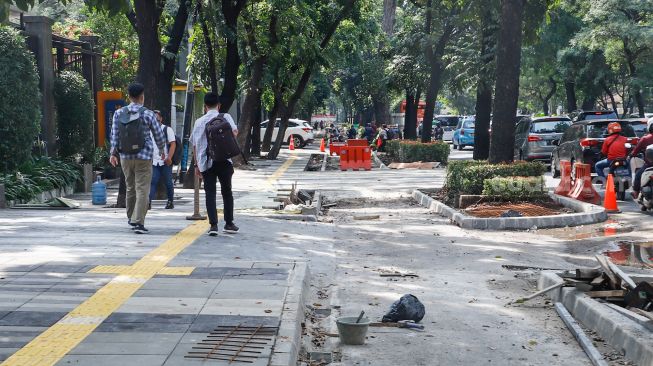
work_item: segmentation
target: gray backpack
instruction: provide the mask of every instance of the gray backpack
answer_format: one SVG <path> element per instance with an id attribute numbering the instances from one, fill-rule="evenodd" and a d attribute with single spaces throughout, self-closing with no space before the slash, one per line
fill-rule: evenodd
<path id="1" fill-rule="evenodd" d="M 119 152 L 126 154 L 137 154 L 144 148 L 146 140 L 146 123 L 143 118 L 143 112 L 146 107 L 142 107 L 135 113 L 131 113 L 128 109 L 128 107 L 124 107 L 121 115 L 119 119 Z"/>

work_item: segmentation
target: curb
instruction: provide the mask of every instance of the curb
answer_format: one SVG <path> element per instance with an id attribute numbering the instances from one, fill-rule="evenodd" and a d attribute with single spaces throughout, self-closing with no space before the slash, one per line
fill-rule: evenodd
<path id="1" fill-rule="evenodd" d="M 639 365 L 653 365 L 653 340 L 650 336 L 650 321 L 644 326 L 642 320 L 625 313 L 625 309 L 615 310 L 613 306 L 590 298 L 578 290 L 572 287 L 564 287 L 547 293 L 553 302 L 561 302 L 577 321 L 581 322 L 584 326 L 595 332 L 615 349 L 622 352 L 628 359 Z M 538 281 L 538 288 L 542 289 L 564 281 L 553 271 L 543 271 Z"/>
<path id="2" fill-rule="evenodd" d="M 271 358 L 268 366 L 296 366 L 298 360 L 301 347 L 302 331 L 302 324 L 305 318 L 304 305 L 306 296 L 309 290 L 309 283 L 310 271 L 307 263 L 303 262 L 295 262 L 295 267 L 289 281 L 289 286 L 285 298 L 277 336 L 271 352 Z"/>
<path id="3" fill-rule="evenodd" d="M 424 206 L 438 214 L 448 218 L 459 227 L 466 229 L 497 230 L 527 230 L 535 227 L 539 229 L 545 228 L 570 227 L 591 224 L 606 221 L 608 217 L 606 210 L 599 206 L 594 205 L 549 193 L 550 197 L 555 201 L 567 207 L 577 211 L 577 213 L 556 215 L 552 216 L 530 217 L 504 218 L 479 218 L 467 215 L 460 211 L 454 209 L 441 202 L 434 199 L 418 190 L 414 190 L 412 196 L 420 205 Z"/>

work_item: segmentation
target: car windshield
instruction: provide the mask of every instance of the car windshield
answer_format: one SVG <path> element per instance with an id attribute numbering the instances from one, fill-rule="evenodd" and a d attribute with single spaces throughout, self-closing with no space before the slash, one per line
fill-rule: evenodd
<path id="1" fill-rule="evenodd" d="M 607 137 L 607 130 L 609 122 L 604 122 L 600 123 L 594 123 L 588 124 L 588 131 L 587 136 L 590 138 L 603 138 Z M 628 137 L 636 137 L 635 132 L 631 124 L 621 122 L 622 130 L 621 135 Z"/>
<path id="2" fill-rule="evenodd" d="M 610 119 L 617 119 L 618 117 L 614 112 L 610 113 L 598 112 L 594 113 L 589 113 L 584 116 L 584 120 L 591 120 Z"/>
<path id="3" fill-rule="evenodd" d="M 442 127 L 454 127 L 457 125 L 459 121 L 459 117 L 438 117 L 434 120 L 434 124 L 440 122 Z"/>
<path id="4" fill-rule="evenodd" d="M 631 124 L 631 125 L 634 130 L 637 137 L 641 137 L 643 136 L 647 133 L 647 129 L 646 128 L 647 124 L 645 123 L 633 123 L 635 124 Z"/>
<path id="5" fill-rule="evenodd" d="M 567 120 L 552 120 L 546 121 L 534 122 L 531 128 L 531 133 L 539 134 L 556 133 L 564 133 L 571 124 L 571 122 Z"/>
<path id="6" fill-rule="evenodd" d="M 475 127 L 475 121 L 470 120 L 463 122 L 463 128 L 466 129 L 474 129 Z"/>

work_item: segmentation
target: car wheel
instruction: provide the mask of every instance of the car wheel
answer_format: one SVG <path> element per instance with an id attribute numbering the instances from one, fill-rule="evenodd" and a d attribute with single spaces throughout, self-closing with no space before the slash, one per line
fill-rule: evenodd
<path id="1" fill-rule="evenodd" d="M 556 167 L 556 163 L 555 159 L 552 159 L 551 164 L 551 173 L 553 178 L 559 178 L 561 174 L 560 170 Z"/>
<path id="2" fill-rule="evenodd" d="M 524 160 L 523 155 L 523 151 L 520 150 L 519 152 L 518 159 L 519 161 L 523 161 Z"/>
<path id="3" fill-rule="evenodd" d="M 304 145 L 304 141 L 300 136 L 296 135 L 292 135 L 293 138 L 294 136 L 294 144 L 296 148 L 302 148 L 306 145 Z M 290 137 L 288 140 L 288 143 L 290 143 Z"/>

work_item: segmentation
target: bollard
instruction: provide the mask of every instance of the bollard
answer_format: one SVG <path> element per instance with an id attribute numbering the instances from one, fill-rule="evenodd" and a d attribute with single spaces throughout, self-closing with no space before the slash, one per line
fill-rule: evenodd
<path id="1" fill-rule="evenodd" d="M 200 183 L 199 177 L 196 174 L 192 173 L 190 173 L 194 175 L 194 212 L 192 216 L 187 216 L 186 219 L 189 220 L 199 221 L 200 220 L 206 220 L 206 216 L 202 216 L 200 213 L 200 195 L 199 191 Z"/>
<path id="2" fill-rule="evenodd" d="M 583 164 L 577 163 L 574 165 L 576 176 L 575 184 L 569 196 L 571 198 L 598 205 L 600 204 L 601 198 L 594 188 L 591 179 L 591 166 L 588 164 Z"/>
<path id="3" fill-rule="evenodd" d="M 553 193 L 563 196 L 567 196 L 571 193 L 573 186 L 571 178 L 571 172 L 572 170 L 571 161 L 561 160 L 560 163 L 561 179 L 560 183 Z"/>

